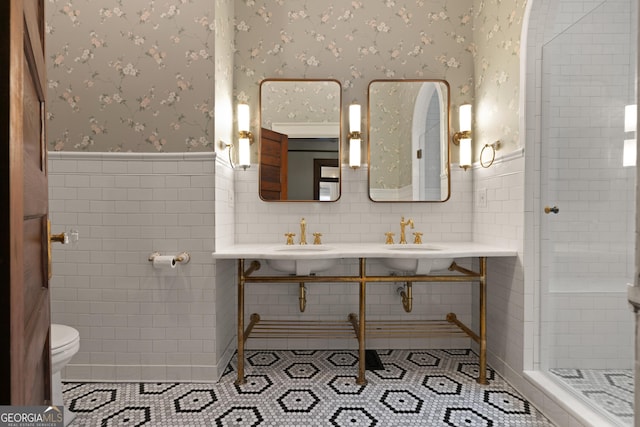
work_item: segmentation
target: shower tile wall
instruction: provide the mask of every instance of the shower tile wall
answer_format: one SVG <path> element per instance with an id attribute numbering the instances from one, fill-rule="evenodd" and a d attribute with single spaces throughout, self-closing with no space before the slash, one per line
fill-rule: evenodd
<path id="1" fill-rule="evenodd" d="M 525 39 L 523 38 L 523 52 L 526 80 L 523 110 L 526 128 L 521 128 L 522 140 L 526 140 L 525 161 L 525 196 L 524 219 L 525 223 L 524 246 L 525 289 L 534 292 L 526 303 L 527 312 L 535 320 L 531 324 L 532 330 L 527 333 L 534 341 L 525 354 L 528 361 L 525 365 L 525 370 L 541 371 L 547 368 L 545 357 L 539 343 L 543 340 L 540 313 L 548 304 L 541 292 L 544 281 L 539 277 L 542 271 L 539 261 L 542 251 L 540 243 L 541 222 L 548 220 L 542 211 L 547 201 L 541 194 L 540 168 L 541 146 L 544 139 L 540 121 L 543 103 L 540 95 L 546 78 L 542 73 L 542 49 L 545 44 L 579 20 L 587 13 L 602 3 L 600 0 L 577 1 L 561 0 L 538 0 L 526 3 L 529 8 L 529 20 Z M 576 416 L 580 418 L 581 414 L 573 414 L 560 404 L 563 400 L 554 394 L 546 379 L 529 375 L 532 381 L 525 389 L 527 397 L 547 414 L 551 414 L 557 425 L 579 425 L 584 424 L 574 420 Z M 577 304 L 572 307 L 574 318 L 588 318 L 590 313 L 587 307 Z M 570 339 L 598 343 L 597 338 L 580 334 L 573 327 Z M 574 50 L 579 51 L 586 44 L 576 46 Z M 573 356 L 580 357 L 579 351 L 574 351 Z M 632 342 L 628 337 L 625 342 Z M 583 39 L 575 38 L 579 42 Z"/>
<path id="2" fill-rule="evenodd" d="M 554 293 L 548 296 L 546 304 L 549 309 L 549 316 L 543 324 L 541 334 L 551 336 L 553 341 L 550 345 L 549 368 L 600 369 L 632 369 L 634 361 L 633 337 L 634 331 L 633 313 L 629 308 L 626 293 L 596 293 Z"/>
<path id="3" fill-rule="evenodd" d="M 546 222 L 554 236 L 555 268 L 563 283 L 556 286 L 552 275 L 550 290 L 566 290 L 566 279 L 578 279 L 582 281 L 622 279 L 621 288 L 604 290 L 624 291 L 625 280 L 633 276 L 633 240 L 628 237 L 633 229 L 633 199 L 634 177 L 633 168 L 622 168 L 622 155 L 623 141 L 627 136 L 624 132 L 624 105 L 633 103 L 634 78 L 632 74 L 633 60 L 630 31 L 630 1 L 610 1 L 606 6 L 598 8 L 544 47 L 543 78 L 546 82 L 544 95 L 543 136 L 547 139 L 542 151 L 543 166 L 548 168 L 549 189 L 543 189 L 543 196 L 555 198 L 548 203 L 557 203 L 562 212 L 556 217 L 550 215 Z"/>
<path id="4" fill-rule="evenodd" d="M 543 47 L 543 132 L 542 165 L 543 172 L 542 205 L 558 205 L 561 213 L 542 217 L 542 280 L 547 302 L 543 307 L 542 335 L 544 339 L 542 351 L 547 355 L 549 368 L 631 368 L 633 359 L 632 335 L 633 329 L 632 315 L 626 306 L 626 284 L 632 281 L 634 266 L 634 208 L 635 168 L 622 168 L 623 139 L 630 138 L 624 132 L 624 105 L 634 103 L 633 46 L 629 43 L 631 23 L 631 2 L 627 0 L 613 0 L 597 8 Z M 567 8 L 568 17 L 581 11 Z"/>
<path id="5" fill-rule="evenodd" d="M 80 350 L 63 373 L 64 379 L 91 380 L 216 381 L 231 355 L 233 328 L 223 324 L 227 332 L 216 336 L 218 322 L 233 322 L 234 304 L 216 304 L 216 274 L 228 275 L 228 266 L 218 273 L 211 257 L 214 241 L 214 154 L 49 153 L 50 213 L 53 233 L 77 227 L 81 235 L 77 247 L 53 245 L 52 320 L 78 328 L 81 339 Z M 153 251 L 171 255 L 187 250 L 191 256 L 190 262 L 173 270 L 155 270 L 147 259 Z M 228 295 L 228 291 L 221 289 L 219 295 Z"/>

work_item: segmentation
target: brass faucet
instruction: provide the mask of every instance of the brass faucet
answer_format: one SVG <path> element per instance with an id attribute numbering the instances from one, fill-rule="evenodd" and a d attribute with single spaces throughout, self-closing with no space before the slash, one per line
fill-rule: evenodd
<path id="1" fill-rule="evenodd" d="M 396 233 L 391 232 L 387 232 L 385 233 L 386 237 L 385 244 L 391 245 L 394 244 L 393 238 L 395 234 Z"/>
<path id="2" fill-rule="evenodd" d="M 315 245 L 319 245 L 323 243 L 321 241 L 322 233 L 318 232 L 314 232 L 313 234 L 314 238 L 313 244 Z"/>
<path id="3" fill-rule="evenodd" d="M 300 223 L 300 245 L 305 245 L 307 244 L 306 239 L 306 222 L 304 217 L 302 217 Z"/>
<path id="4" fill-rule="evenodd" d="M 408 224 L 413 230 L 414 228 L 414 223 L 412 219 L 405 220 L 404 215 L 402 218 L 401 216 L 400 227 L 401 232 L 400 235 L 400 239 L 399 243 L 402 244 L 407 244 L 405 230 L 405 228 Z"/>
<path id="5" fill-rule="evenodd" d="M 295 235 L 295 233 L 291 233 L 289 232 L 284 234 L 287 239 L 286 240 L 286 245 L 293 245 L 294 243 L 293 238 Z"/>

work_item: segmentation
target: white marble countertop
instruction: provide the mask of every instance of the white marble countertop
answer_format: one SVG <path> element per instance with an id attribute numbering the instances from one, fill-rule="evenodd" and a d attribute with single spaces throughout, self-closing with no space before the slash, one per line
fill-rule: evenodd
<path id="1" fill-rule="evenodd" d="M 423 244 L 388 245 L 377 243 L 333 243 L 318 245 L 255 244 L 240 244 L 216 250 L 213 254 L 213 259 L 290 259 L 375 258 L 454 258 L 477 257 L 510 257 L 518 255 L 516 250 L 473 242 L 432 242 Z"/>

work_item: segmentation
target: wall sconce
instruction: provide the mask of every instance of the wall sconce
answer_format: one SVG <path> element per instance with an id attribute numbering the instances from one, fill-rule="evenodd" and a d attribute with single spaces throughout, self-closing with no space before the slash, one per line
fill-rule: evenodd
<path id="1" fill-rule="evenodd" d="M 472 164 L 471 130 L 472 116 L 472 108 L 471 104 L 464 104 L 459 107 L 459 122 L 460 130 L 453 135 L 453 143 L 460 147 L 459 160 L 459 166 L 466 171 Z"/>
<path id="2" fill-rule="evenodd" d="M 238 135 L 237 153 L 238 157 L 238 163 L 234 165 L 231 151 L 235 144 L 222 141 L 220 141 L 220 145 L 229 149 L 229 163 L 234 170 L 237 166 L 242 167 L 245 171 L 250 165 L 250 159 L 251 155 L 250 150 L 250 146 L 253 142 L 253 135 L 250 131 L 250 110 L 248 104 L 238 104 L 237 111 Z"/>
<path id="3" fill-rule="evenodd" d="M 250 146 L 253 142 L 253 135 L 250 131 L 250 109 L 248 104 L 238 104 L 237 109 L 238 137 L 239 137 L 238 144 L 238 166 L 242 167 L 245 171 L 250 165 Z"/>
<path id="4" fill-rule="evenodd" d="M 348 136 L 349 142 L 349 166 L 354 169 L 361 167 L 361 106 L 358 104 L 351 104 L 349 107 L 349 132 Z"/>
<path id="5" fill-rule="evenodd" d="M 629 167 L 636 166 L 637 156 L 637 144 L 636 137 L 632 139 L 625 139 L 623 147 L 623 167 Z M 637 104 L 625 106 L 624 129 L 625 132 L 636 132 L 637 128 Z"/>

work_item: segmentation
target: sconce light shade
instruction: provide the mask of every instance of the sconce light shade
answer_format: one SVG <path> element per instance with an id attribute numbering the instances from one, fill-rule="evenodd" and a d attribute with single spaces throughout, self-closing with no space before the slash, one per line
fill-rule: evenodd
<path id="1" fill-rule="evenodd" d="M 251 153 L 250 146 L 253 141 L 253 135 L 250 131 L 250 109 L 248 104 L 238 104 L 237 109 L 238 139 L 237 149 L 238 165 L 244 169 L 250 167 Z M 230 158 L 231 160 L 231 153 Z"/>
<path id="2" fill-rule="evenodd" d="M 361 106 L 358 104 L 351 104 L 349 107 L 349 133 L 357 132 L 361 132 Z"/>
<path id="3" fill-rule="evenodd" d="M 470 167 L 471 167 L 472 163 L 472 154 L 471 139 L 467 138 L 462 138 L 464 139 L 460 139 L 460 143 L 459 145 L 460 149 L 459 154 L 459 166 L 465 170 Z"/>
<path id="4" fill-rule="evenodd" d="M 465 170 L 470 167 L 472 162 L 471 142 L 472 109 L 471 104 L 464 104 L 459 107 L 459 131 L 454 133 L 452 139 L 454 144 L 459 146 L 459 166 Z"/>
<path id="5" fill-rule="evenodd" d="M 464 104 L 459 107 L 459 132 L 471 132 L 472 116 L 472 108 L 471 104 Z"/>
<path id="6" fill-rule="evenodd" d="M 349 164 L 353 169 L 361 167 L 361 106 L 358 104 L 351 104 L 349 108 L 349 133 L 348 137 L 349 141 Z"/>
<path id="7" fill-rule="evenodd" d="M 249 131 L 250 127 L 250 110 L 248 104 L 238 104 L 237 109 L 237 116 L 238 132 L 245 132 Z"/>
<path id="8" fill-rule="evenodd" d="M 637 104 L 632 104 L 634 105 L 629 105 L 625 106 L 624 126 L 625 132 L 635 132 L 637 127 Z"/>
<path id="9" fill-rule="evenodd" d="M 637 142 L 635 138 L 630 140 L 625 140 L 623 150 L 623 167 L 631 167 L 636 166 L 637 156 Z"/>
<path id="10" fill-rule="evenodd" d="M 250 138 L 240 138 L 238 144 L 238 166 L 239 166 L 245 169 L 250 167 Z"/>
<path id="11" fill-rule="evenodd" d="M 353 168 L 359 168 L 361 165 L 361 139 L 350 139 L 349 144 L 349 166 Z"/>

